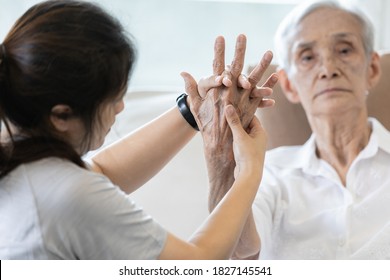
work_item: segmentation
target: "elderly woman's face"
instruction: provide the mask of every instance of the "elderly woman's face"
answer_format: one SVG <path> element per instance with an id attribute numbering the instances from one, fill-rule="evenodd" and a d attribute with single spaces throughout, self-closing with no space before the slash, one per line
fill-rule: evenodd
<path id="1" fill-rule="evenodd" d="M 370 73 L 370 62 L 366 56 L 361 37 L 360 25 L 356 19 L 347 13 L 327 8 L 316 11 L 306 17 L 301 23 L 292 41 L 291 56 L 291 65 L 289 76 L 291 83 L 307 113 L 312 115 L 333 113 L 353 109 L 360 110 L 365 107 L 365 94 L 368 87 L 368 77 Z"/>

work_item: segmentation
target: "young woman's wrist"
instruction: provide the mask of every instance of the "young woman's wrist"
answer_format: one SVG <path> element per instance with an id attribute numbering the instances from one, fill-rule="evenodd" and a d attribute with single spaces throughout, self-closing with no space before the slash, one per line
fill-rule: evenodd
<path id="1" fill-rule="evenodd" d="M 235 167 L 239 170 L 235 170 L 235 174 L 237 178 L 236 179 L 242 178 L 243 179 L 247 179 L 260 182 L 262 177 L 262 169 L 260 165 L 258 164 L 246 164 L 238 167 Z"/>
<path id="2" fill-rule="evenodd" d="M 186 121 L 191 127 L 197 131 L 199 131 L 199 128 L 187 102 L 187 97 L 189 96 L 185 93 L 179 95 L 176 100 L 177 106 L 181 114 Z"/>

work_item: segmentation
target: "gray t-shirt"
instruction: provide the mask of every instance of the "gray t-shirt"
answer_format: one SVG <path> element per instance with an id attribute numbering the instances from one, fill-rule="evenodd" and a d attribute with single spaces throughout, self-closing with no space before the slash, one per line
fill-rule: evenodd
<path id="1" fill-rule="evenodd" d="M 31 163 L 21 165 L 0 181 L 0 259 L 156 259 L 162 251 L 168 233 L 140 208 L 136 206 L 132 200 L 105 176 L 83 169 L 68 161 L 56 158 L 48 158 Z"/>

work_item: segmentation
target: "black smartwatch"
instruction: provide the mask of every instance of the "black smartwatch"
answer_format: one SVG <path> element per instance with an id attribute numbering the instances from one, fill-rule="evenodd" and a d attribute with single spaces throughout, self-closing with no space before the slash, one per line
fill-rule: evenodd
<path id="1" fill-rule="evenodd" d="M 187 100 L 187 96 L 189 96 L 185 93 L 184 93 L 177 97 L 176 101 L 178 108 L 180 112 L 184 118 L 195 130 L 199 131 L 199 127 L 198 126 L 193 115 L 188 107 Z"/>

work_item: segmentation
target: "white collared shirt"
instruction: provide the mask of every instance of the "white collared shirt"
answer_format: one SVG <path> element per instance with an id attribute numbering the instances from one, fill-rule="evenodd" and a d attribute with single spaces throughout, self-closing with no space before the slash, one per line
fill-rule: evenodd
<path id="1" fill-rule="evenodd" d="M 390 259 L 390 133 L 376 119 L 369 119 L 372 126 L 372 133 L 368 144 L 355 159 L 347 173 L 346 186 L 344 186 L 335 170 L 326 162 L 317 157 L 315 151 L 315 138 L 314 134 L 303 146 L 285 147 L 277 148 L 267 153 L 263 179 L 253 207 L 257 229 L 260 235 L 262 247 L 260 259 Z"/>

